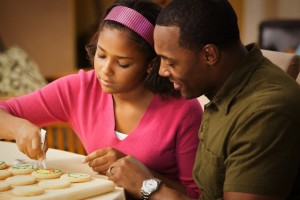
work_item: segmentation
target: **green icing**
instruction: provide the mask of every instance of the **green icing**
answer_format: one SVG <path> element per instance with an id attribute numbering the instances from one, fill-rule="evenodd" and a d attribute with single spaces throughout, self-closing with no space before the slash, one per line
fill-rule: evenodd
<path id="1" fill-rule="evenodd" d="M 13 166 L 13 169 L 33 169 L 36 167 L 34 165 L 30 164 L 21 164 L 23 165 L 19 165 Z"/>
<path id="2" fill-rule="evenodd" d="M 90 175 L 79 173 L 69 173 L 68 175 L 69 177 L 78 178 L 83 177 L 87 177 Z"/>

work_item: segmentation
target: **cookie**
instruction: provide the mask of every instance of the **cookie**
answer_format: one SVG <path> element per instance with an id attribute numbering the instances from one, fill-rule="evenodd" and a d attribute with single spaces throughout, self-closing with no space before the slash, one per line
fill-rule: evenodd
<path id="1" fill-rule="evenodd" d="M 13 190 L 13 193 L 18 196 L 33 196 L 40 195 L 44 193 L 44 189 L 38 186 L 21 186 L 23 187 L 18 187 Z"/>
<path id="2" fill-rule="evenodd" d="M 9 171 L 14 175 L 23 175 L 30 174 L 35 170 L 38 168 L 33 164 L 22 164 L 20 165 L 16 165 L 9 168 Z"/>
<path id="3" fill-rule="evenodd" d="M 67 180 L 71 182 L 72 183 L 84 182 L 89 181 L 91 180 L 91 176 L 89 174 L 79 173 L 68 173 L 63 175 L 59 178 L 63 180 Z"/>
<path id="4" fill-rule="evenodd" d="M 0 192 L 6 191 L 11 189 L 11 188 L 10 184 L 3 181 L 0 181 Z"/>
<path id="5" fill-rule="evenodd" d="M 7 166 L 5 162 L 4 161 L 0 161 L 0 169 L 5 169 Z"/>
<path id="6" fill-rule="evenodd" d="M 0 180 L 2 180 L 6 179 L 6 178 L 11 176 L 12 175 L 10 171 L 6 170 L 0 170 Z"/>
<path id="7" fill-rule="evenodd" d="M 41 180 L 38 185 L 39 186 L 47 190 L 56 189 L 61 189 L 66 188 L 70 186 L 70 182 L 66 180 L 56 179 L 52 179 L 54 180 Z"/>
<path id="8" fill-rule="evenodd" d="M 33 171 L 31 175 L 38 179 L 53 179 L 58 178 L 62 175 L 62 171 L 58 169 L 39 169 L 35 171 Z"/>
<path id="9" fill-rule="evenodd" d="M 11 163 L 14 165 L 19 165 L 24 164 L 27 162 L 23 159 L 16 159 Z"/>
<path id="10" fill-rule="evenodd" d="M 12 186 L 21 186 L 34 184 L 36 181 L 36 180 L 33 176 L 29 175 L 15 175 L 17 176 L 13 176 L 6 179 L 5 182 L 9 183 Z"/>

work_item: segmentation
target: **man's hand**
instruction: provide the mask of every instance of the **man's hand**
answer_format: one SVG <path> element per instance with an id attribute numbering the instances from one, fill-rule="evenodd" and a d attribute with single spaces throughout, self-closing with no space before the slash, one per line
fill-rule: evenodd
<path id="1" fill-rule="evenodd" d="M 112 164 L 111 163 L 111 168 L 110 173 L 106 174 L 108 175 L 108 179 L 114 181 L 118 186 L 122 187 L 133 196 L 137 198 L 141 198 L 141 189 L 143 181 L 147 179 L 152 178 L 154 177 L 150 170 L 138 160 L 135 157 L 131 156 L 127 156 L 123 158 L 118 160 Z"/>

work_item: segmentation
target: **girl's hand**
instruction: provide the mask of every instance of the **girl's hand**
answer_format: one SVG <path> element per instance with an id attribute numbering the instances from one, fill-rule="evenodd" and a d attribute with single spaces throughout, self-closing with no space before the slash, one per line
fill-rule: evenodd
<path id="1" fill-rule="evenodd" d="M 16 141 L 16 143 L 20 151 L 27 155 L 29 158 L 33 159 L 38 160 L 38 158 L 46 156 L 45 155 L 45 151 L 47 150 L 47 146 L 43 151 L 41 148 L 40 128 L 38 127 L 26 120 L 24 120 L 18 127 L 14 133 L 14 137 Z"/>
<path id="2" fill-rule="evenodd" d="M 99 173 L 105 175 L 107 171 L 111 164 L 121 158 L 125 157 L 126 155 L 123 153 L 113 148 L 109 147 L 110 148 L 106 148 L 97 150 L 86 156 L 85 160 L 93 170 L 94 171 Z"/>

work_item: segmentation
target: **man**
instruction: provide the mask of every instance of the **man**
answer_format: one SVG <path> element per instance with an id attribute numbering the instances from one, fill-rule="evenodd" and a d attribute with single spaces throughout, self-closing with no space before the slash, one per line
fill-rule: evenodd
<path id="1" fill-rule="evenodd" d="M 155 47 L 156 52 L 161 58 L 160 75 L 169 77 L 184 98 L 195 98 L 204 94 L 210 99 L 210 103 L 206 105 L 199 136 L 201 142 L 196 156 L 193 176 L 202 193 L 200 199 L 251 200 L 300 199 L 300 87 L 292 78 L 264 57 L 256 44 L 244 46 L 240 40 L 236 14 L 227 0 L 174 0 L 162 11 L 157 21 L 154 33 Z M 130 193 L 140 198 L 153 200 L 160 199 L 190 199 L 171 189 L 161 181 L 152 178 L 156 177 L 133 157 L 129 156 L 111 165 L 109 179 L 123 187 Z"/>

